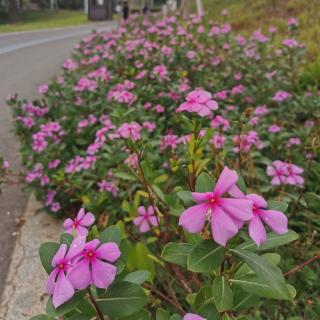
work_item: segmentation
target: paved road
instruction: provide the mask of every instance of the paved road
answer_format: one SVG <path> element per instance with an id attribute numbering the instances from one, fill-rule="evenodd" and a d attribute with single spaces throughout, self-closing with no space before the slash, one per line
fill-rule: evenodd
<path id="1" fill-rule="evenodd" d="M 113 27 L 113 23 L 90 24 L 78 27 L 56 30 L 14 34 L 10 35 L 0 35 L 0 153 L 4 158 L 10 162 L 13 170 L 18 172 L 22 170 L 18 152 L 19 146 L 12 131 L 12 118 L 10 108 L 6 106 L 5 100 L 9 93 L 19 93 L 20 97 L 31 99 L 37 97 L 37 89 L 40 84 L 48 81 L 59 72 L 59 68 L 63 62 L 70 54 L 75 45 L 84 35 L 88 34 L 94 29 L 109 29 Z M 17 186 L 5 186 L 3 192 L 0 196 L 0 301 L 3 291 L 7 272 L 10 264 L 12 252 L 15 244 L 15 238 L 14 233 L 19 231 L 16 220 L 23 216 L 28 198 L 27 193 Z"/>

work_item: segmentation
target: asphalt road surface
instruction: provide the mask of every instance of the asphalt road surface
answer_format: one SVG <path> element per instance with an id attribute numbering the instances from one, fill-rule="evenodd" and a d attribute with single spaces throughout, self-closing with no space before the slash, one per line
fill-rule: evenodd
<path id="1" fill-rule="evenodd" d="M 114 23 L 104 22 L 103 23 L 93 24 L 70 28 L 0 35 L 0 153 L 4 158 L 10 162 L 12 171 L 21 172 L 22 169 L 19 157 L 19 145 L 12 131 L 13 127 L 13 122 L 10 108 L 5 103 L 8 94 L 15 93 L 19 93 L 20 98 L 33 99 L 37 97 L 38 93 L 38 86 L 49 81 L 54 76 L 59 74 L 59 70 L 62 64 L 70 55 L 74 47 L 81 38 L 89 33 L 94 29 L 99 30 L 110 29 L 114 27 Z M 29 195 L 23 191 L 23 186 L 13 185 L 5 185 L 0 196 L 0 299 L 3 292 L 6 277 L 15 243 L 15 233 L 19 231 L 19 219 L 23 216 Z"/>

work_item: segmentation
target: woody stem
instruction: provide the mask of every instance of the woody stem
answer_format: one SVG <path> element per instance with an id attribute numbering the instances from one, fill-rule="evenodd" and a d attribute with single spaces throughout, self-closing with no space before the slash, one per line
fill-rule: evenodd
<path id="1" fill-rule="evenodd" d="M 89 295 L 90 301 L 91 301 L 93 305 L 96 310 L 98 316 L 100 320 L 105 320 L 104 316 L 95 299 L 93 295 L 90 286 L 87 290 Z"/>

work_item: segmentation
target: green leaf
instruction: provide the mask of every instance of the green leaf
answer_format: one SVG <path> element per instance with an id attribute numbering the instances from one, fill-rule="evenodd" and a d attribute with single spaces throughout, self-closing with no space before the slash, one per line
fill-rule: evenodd
<path id="1" fill-rule="evenodd" d="M 145 244 L 141 243 L 137 243 L 136 245 L 129 244 L 127 266 L 130 271 L 137 270 L 145 270 L 149 271 L 151 275 L 151 279 L 154 279 L 155 275 L 155 267 L 154 262 L 150 256 L 150 252 L 148 248 Z"/>
<path id="2" fill-rule="evenodd" d="M 33 317 L 29 320 L 50 320 L 50 318 L 46 315 L 38 315 Z"/>
<path id="3" fill-rule="evenodd" d="M 156 312 L 156 320 L 169 320 L 170 318 L 170 314 L 165 310 L 161 308 L 158 308 Z"/>
<path id="4" fill-rule="evenodd" d="M 140 270 L 128 274 L 124 277 L 123 281 L 132 282 L 132 283 L 141 284 L 148 280 L 150 280 L 151 276 L 150 272 L 145 270 Z"/>
<path id="5" fill-rule="evenodd" d="M 170 318 L 170 320 L 182 320 L 182 316 L 177 314 L 173 314 Z"/>
<path id="6" fill-rule="evenodd" d="M 211 240 L 202 240 L 199 244 L 195 245 L 190 254 L 187 261 L 188 269 L 194 272 L 211 272 L 218 268 L 224 260 L 225 252 L 225 248 L 216 244 Z"/>
<path id="7" fill-rule="evenodd" d="M 310 210 L 319 211 L 320 209 L 320 195 L 317 194 L 313 192 L 308 192 L 304 194 L 304 197 L 307 203 L 308 208 L 312 209 Z"/>
<path id="8" fill-rule="evenodd" d="M 69 246 L 70 246 L 74 238 L 71 234 L 65 233 L 63 233 L 60 237 L 60 243 L 63 244 L 63 243 L 68 245 Z"/>
<path id="9" fill-rule="evenodd" d="M 246 292 L 241 289 L 241 287 L 238 287 L 234 288 L 234 303 L 233 310 L 235 311 L 239 311 L 246 310 L 254 306 L 260 301 L 260 297 L 257 296 Z"/>
<path id="10" fill-rule="evenodd" d="M 279 211 L 284 212 L 286 211 L 288 207 L 288 203 L 280 201 L 277 201 L 271 200 L 267 202 L 268 204 L 268 209 L 272 210 L 276 210 Z"/>
<path id="11" fill-rule="evenodd" d="M 193 247 L 193 245 L 188 243 L 168 243 L 163 249 L 161 256 L 165 261 L 173 263 L 182 266 L 186 266 L 188 257 L 190 254 Z"/>
<path id="12" fill-rule="evenodd" d="M 245 194 L 247 193 L 247 188 L 244 180 L 240 172 L 238 170 L 237 172 L 238 177 L 237 184 L 238 188 Z"/>
<path id="13" fill-rule="evenodd" d="M 262 285 L 268 284 L 273 290 L 277 295 L 277 299 L 291 299 L 291 296 L 286 285 L 283 275 L 280 273 L 278 268 L 267 263 L 267 261 L 261 257 L 254 253 L 249 251 L 238 249 L 231 249 L 229 250 L 242 260 L 254 271 L 258 278 L 254 280 Z M 247 292 L 249 291 L 242 288 Z"/>
<path id="14" fill-rule="evenodd" d="M 83 299 L 85 295 L 85 291 L 83 290 L 81 291 L 77 291 L 72 298 L 62 305 L 56 309 L 54 307 L 52 303 L 52 298 L 49 298 L 46 308 L 46 311 L 49 316 L 56 317 L 60 317 L 73 310 Z"/>
<path id="15" fill-rule="evenodd" d="M 250 294 L 252 294 L 256 296 L 261 297 L 272 299 L 285 300 L 289 300 L 291 299 L 291 295 L 292 294 L 288 293 L 288 297 L 280 292 L 271 285 L 267 280 L 256 277 L 258 276 L 252 275 L 248 275 L 239 279 L 231 279 L 230 281 L 233 285 L 242 287 L 241 288 L 241 289 Z M 289 290 L 288 289 L 285 284 L 285 286 L 287 291 Z"/>
<path id="16" fill-rule="evenodd" d="M 190 191 L 180 191 L 178 192 L 177 193 L 178 197 L 180 198 L 186 207 L 191 206 L 195 204 L 195 202 L 192 197 L 192 195 Z"/>
<path id="17" fill-rule="evenodd" d="M 120 245 L 121 239 L 121 232 L 119 227 L 117 226 L 109 226 L 101 233 L 99 238 L 102 243 L 113 242 L 118 243 L 116 244 Z"/>
<path id="18" fill-rule="evenodd" d="M 213 291 L 212 289 L 215 304 L 219 312 L 227 311 L 232 309 L 233 305 L 233 293 L 228 284 L 224 276 L 217 276 L 214 281 L 213 287 Z"/>
<path id="19" fill-rule="evenodd" d="M 52 260 L 55 254 L 58 250 L 59 248 L 59 244 L 51 242 L 49 242 L 41 244 L 39 251 L 39 253 L 42 265 L 48 274 L 53 270 L 53 267 L 51 265 Z"/>
<path id="20" fill-rule="evenodd" d="M 128 316 L 120 318 L 122 319 L 120 320 L 149 320 L 151 319 L 151 315 L 150 314 L 147 310 L 143 309 L 138 312 Z"/>
<path id="21" fill-rule="evenodd" d="M 206 173 L 202 173 L 197 177 L 195 189 L 197 193 L 198 192 L 202 192 L 200 193 L 207 192 L 212 192 L 214 188 L 214 182 L 210 176 Z"/>
<path id="22" fill-rule="evenodd" d="M 218 311 L 217 311 L 216 307 L 212 304 L 207 304 L 202 306 L 196 311 L 207 320 L 220 320 L 221 318 Z"/>
<path id="23" fill-rule="evenodd" d="M 114 175 L 118 178 L 125 180 L 134 181 L 138 180 L 134 177 L 134 176 L 124 172 L 116 172 Z"/>
<path id="24" fill-rule="evenodd" d="M 103 313 L 113 318 L 125 317 L 133 314 L 139 311 L 147 302 L 147 298 L 145 294 L 143 289 L 137 284 L 123 281 L 115 283 L 108 289 L 104 298 L 97 299 L 97 302 Z"/>
<path id="25" fill-rule="evenodd" d="M 254 241 L 250 240 L 247 240 L 241 244 L 235 249 L 238 249 L 252 251 L 265 251 L 284 245 L 289 243 L 298 239 L 299 235 L 295 232 L 289 229 L 288 233 L 284 234 L 277 234 L 272 232 L 267 234 L 267 241 L 264 243 L 259 247 L 257 245 Z"/>

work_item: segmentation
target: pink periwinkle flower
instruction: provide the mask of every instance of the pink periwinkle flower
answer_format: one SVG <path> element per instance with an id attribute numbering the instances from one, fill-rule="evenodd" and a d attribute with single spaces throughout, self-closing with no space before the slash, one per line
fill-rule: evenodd
<path id="1" fill-rule="evenodd" d="M 211 141 L 211 142 L 217 150 L 218 149 L 222 149 L 225 143 L 226 138 L 224 138 L 226 137 L 217 133 L 213 136 L 213 137 Z"/>
<path id="2" fill-rule="evenodd" d="M 74 219 L 69 218 L 65 220 L 63 225 L 65 230 L 67 231 L 65 232 L 71 234 L 75 231 L 78 236 L 87 236 L 88 232 L 88 228 L 94 223 L 95 219 L 94 215 L 90 212 L 85 213 L 85 209 L 81 208 L 78 213 L 76 218 Z"/>
<path id="3" fill-rule="evenodd" d="M 275 124 L 274 124 L 272 125 L 268 128 L 268 131 L 271 133 L 276 133 L 281 131 L 281 127 Z"/>
<path id="4" fill-rule="evenodd" d="M 267 175 L 271 177 L 272 177 L 271 183 L 274 187 L 275 186 L 286 183 L 286 166 L 284 162 L 279 160 L 277 160 L 273 162 L 272 165 L 267 166 Z"/>
<path id="5" fill-rule="evenodd" d="M 47 84 L 41 84 L 39 87 L 38 91 L 40 94 L 44 94 L 48 91 L 49 87 Z"/>
<path id="6" fill-rule="evenodd" d="M 47 293 L 52 296 L 52 301 L 55 308 L 59 307 L 61 305 L 70 299 L 74 295 L 75 291 L 74 287 L 66 276 L 66 273 L 70 268 L 72 264 L 72 259 L 74 259 L 77 255 L 81 253 L 84 248 L 85 244 L 85 237 L 78 237 L 73 240 L 69 249 L 66 244 L 62 244 L 54 256 L 51 264 L 54 269 L 51 272 L 47 281 L 46 288 Z"/>
<path id="7" fill-rule="evenodd" d="M 267 240 L 267 236 L 265 228 L 262 222 L 268 225 L 271 229 L 273 231 L 278 234 L 284 234 L 288 232 L 288 220 L 285 214 L 277 210 L 273 210 L 267 209 L 268 205 L 266 200 L 262 196 L 255 194 L 244 195 L 236 185 L 231 191 L 232 196 L 242 199 L 250 199 L 253 203 L 252 211 L 253 215 L 249 222 L 249 234 L 253 241 L 259 246 Z"/>
<path id="8" fill-rule="evenodd" d="M 216 101 L 212 100 L 212 96 L 209 92 L 202 90 L 196 90 L 191 92 L 187 95 L 186 102 L 182 103 L 176 110 L 176 112 L 182 112 L 184 111 L 197 113 L 202 117 L 208 116 L 211 117 L 212 115 L 212 111 L 218 109 L 218 105 Z"/>
<path id="9" fill-rule="evenodd" d="M 94 285 L 98 288 L 106 289 L 114 280 L 118 269 L 113 265 L 108 262 L 115 262 L 120 257 L 121 253 L 117 244 L 113 242 L 105 243 L 101 244 L 100 240 L 94 239 L 86 244 L 83 251 L 78 257 L 76 263 L 67 271 L 67 278 L 75 289 L 84 289 L 90 285 Z"/>
<path id="10" fill-rule="evenodd" d="M 225 246 L 228 240 L 237 234 L 239 229 L 243 226 L 244 221 L 250 220 L 252 217 L 252 201 L 247 199 L 224 198 L 223 195 L 231 190 L 238 180 L 237 172 L 225 167 L 221 174 L 213 191 L 201 193 L 193 191 L 192 196 L 197 205 L 191 207 L 185 210 L 180 217 L 179 224 L 190 233 L 199 233 L 204 227 L 207 218 L 211 223 L 211 228 L 214 241 L 221 245 Z"/>
<path id="11" fill-rule="evenodd" d="M 286 172 L 287 174 L 286 183 L 290 185 L 303 185 L 304 183 L 304 179 L 300 176 L 303 172 L 304 170 L 300 167 L 291 163 L 287 163 L 286 166 Z"/>
<path id="12" fill-rule="evenodd" d="M 183 319 L 184 320 L 206 320 L 206 319 L 196 314 L 190 313 L 186 313 Z"/>
<path id="13" fill-rule="evenodd" d="M 276 92 L 272 99 L 272 100 L 276 101 L 281 102 L 288 99 L 292 96 L 291 94 L 285 91 L 281 90 L 280 90 Z"/>
<path id="14" fill-rule="evenodd" d="M 150 230 L 152 225 L 153 226 L 158 226 L 158 221 L 153 208 L 154 207 L 150 206 L 146 209 L 145 207 L 141 206 L 137 208 L 138 214 L 138 215 L 133 221 L 133 223 L 137 226 L 139 226 L 140 233 L 144 233 Z"/>

